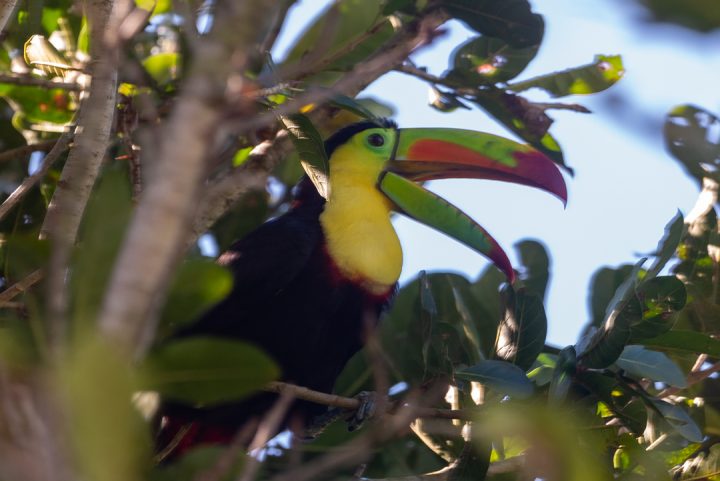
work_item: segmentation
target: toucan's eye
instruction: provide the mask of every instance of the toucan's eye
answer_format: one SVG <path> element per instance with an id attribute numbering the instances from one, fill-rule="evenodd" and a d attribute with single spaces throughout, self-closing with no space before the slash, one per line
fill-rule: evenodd
<path id="1" fill-rule="evenodd" d="M 370 145 L 375 147 L 379 147 L 383 146 L 385 142 L 385 138 L 381 135 L 377 133 L 372 133 L 374 134 L 369 135 L 367 139 Z"/>

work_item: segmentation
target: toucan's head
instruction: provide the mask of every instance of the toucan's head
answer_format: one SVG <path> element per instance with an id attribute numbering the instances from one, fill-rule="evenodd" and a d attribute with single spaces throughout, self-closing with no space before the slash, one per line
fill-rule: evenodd
<path id="1" fill-rule="evenodd" d="M 356 182 L 376 188 L 387 198 L 394 210 L 438 230 L 463 243 L 486 256 L 513 282 L 514 272 L 506 255 L 496 242 L 484 229 L 458 208 L 422 187 L 416 182 L 446 178 L 473 178 L 498 180 L 536 187 L 551 193 L 566 202 L 567 192 L 564 180 L 556 165 L 547 157 L 533 148 L 498 136 L 469 130 L 438 128 L 399 129 L 390 120 L 356 122 L 336 132 L 324 143 L 330 165 L 330 173 L 322 180 L 323 173 L 314 172 L 314 182 L 326 197 L 333 188 L 333 178 L 351 178 Z"/>

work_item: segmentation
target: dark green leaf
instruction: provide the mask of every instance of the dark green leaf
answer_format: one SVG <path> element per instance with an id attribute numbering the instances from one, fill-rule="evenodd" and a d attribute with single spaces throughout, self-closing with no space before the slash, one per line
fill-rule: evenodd
<path id="1" fill-rule="evenodd" d="M 155 390 L 165 397 L 197 406 L 209 405 L 242 399 L 278 377 L 278 369 L 274 362 L 256 347 L 245 342 L 211 338 L 189 338 L 165 343 L 153 351 L 145 361 L 144 368 L 149 389 Z"/>
<path id="2" fill-rule="evenodd" d="M 680 211 L 676 215 L 665 227 L 665 234 L 659 243 L 655 253 L 656 258 L 654 263 L 648 270 L 645 279 L 650 279 L 658 275 L 662 269 L 675 254 L 682 237 L 684 226 L 684 217 Z"/>
<path id="3" fill-rule="evenodd" d="M 482 383 L 488 387 L 496 390 L 501 393 L 521 398 L 529 397 L 533 392 L 533 383 L 529 380 L 524 371 L 517 366 L 504 361 L 494 360 L 484 360 L 475 365 L 455 372 L 455 376 L 461 379 Z"/>
<path id="4" fill-rule="evenodd" d="M 667 147 L 673 156 L 678 159 L 688 173 L 701 183 L 704 177 L 709 177 L 719 181 L 718 169 L 720 165 L 720 137 L 717 133 L 720 126 L 720 118 L 707 111 L 694 105 L 680 105 L 672 109 L 666 119 L 664 127 L 664 134 Z"/>
<path id="5" fill-rule="evenodd" d="M 282 119 L 287 130 L 300 157 L 301 164 L 321 196 L 328 198 L 328 180 L 329 172 L 328 161 L 321 136 L 307 117 L 301 114 L 295 114 Z"/>
<path id="6" fill-rule="evenodd" d="M 697 353 L 704 353 L 714 357 L 720 357 L 720 340 L 715 339 L 704 333 L 687 330 L 673 330 L 649 339 L 638 341 L 647 347 L 667 349 L 686 352 Z"/>
<path id="7" fill-rule="evenodd" d="M 618 81 L 625 73 L 620 55 L 611 56 L 597 55 L 591 64 L 550 74 L 511 84 L 507 87 L 514 92 L 520 92 L 534 87 L 543 89 L 554 97 L 560 97 L 568 95 L 589 94 L 599 92 L 608 88 Z"/>
<path id="8" fill-rule="evenodd" d="M 337 95 L 329 102 L 332 106 L 340 108 L 356 115 L 361 119 L 368 119 L 372 120 L 381 117 L 389 117 L 393 115 L 392 109 L 376 102 L 375 105 L 368 99 L 357 99 L 343 95 Z"/>
<path id="9" fill-rule="evenodd" d="M 474 442 L 466 442 L 460 455 L 454 464 L 446 481 L 476 481 L 485 479 L 490 463 L 490 457 L 492 450 L 492 443 L 486 439 L 475 436 Z M 474 424 L 468 426 L 470 432 L 481 430 Z"/>
<path id="10" fill-rule="evenodd" d="M 677 2 L 673 0 L 645 0 L 639 3 L 652 15 L 648 15 L 653 21 L 662 22 L 668 22 L 703 32 L 710 32 L 720 27 L 720 13 L 714 0 L 695 0 L 691 2 Z"/>
<path id="11" fill-rule="evenodd" d="M 516 365 L 524 371 L 530 368 L 537 357 L 543 351 L 547 330 L 547 320 L 542 302 L 539 297 L 520 290 L 513 295 L 511 291 L 505 318 L 498 328 L 496 353 L 498 357 Z"/>
<path id="12" fill-rule="evenodd" d="M 607 310 L 610 302 L 618 288 L 629 276 L 634 266 L 627 264 L 614 269 L 606 267 L 602 268 L 595 272 L 591 281 L 590 294 L 590 304 L 592 316 L 591 324 L 596 327 L 599 327 L 605 319 Z"/>
<path id="13" fill-rule="evenodd" d="M 218 245 L 219 251 L 223 252 L 230 247 L 231 244 L 261 225 L 267 218 L 269 213 L 268 198 L 268 193 L 265 191 L 252 191 L 241 198 L 237 205 L 228 210 L 213 226 L 211 230 Z M 296 165 L 299 164 L 295 158 Z"/>
<path id="14" fill-rule="evenodd" d="M 504 41 L 498 38 L 480 36 L 471 39 L 458 47 L 452 54 L 451 69 L 445 76 L 450 80 L 470 86 L 507 81 L 521 73 L 537 53 L 539 45 L 534 45 L 524 48 L 514 48 Z"/>
<path id="15" fill-rule="evenodd" d="M 636 345 L 627 345 L 616 362 L 616 365 L 630 374 L 642 378 L 646 378 L 658 382 L 662 382 L 677 387 L 683 388 L 687 387 L 687 382 L 685 376 L 677 365 L 668 356 L 663 353 L 646 349 L 642 346 Z"/>
<path id="16" fill-rule="evenodd" d="M 548 397 L 551 402 L 562 402 L 566 397 L 576 371 L 577 357 L 574 346 L 568 346 L 561 351 L 558 357 L 557 363 L 552 375 L 552 379 L 548 393 Z"/>
<path id="17" fill-rule="evenodd" d="M 544 24 L 542 16 L 533 13 L 528 0 L 505 0 L 501 1 L 485 0 L 442 0 L 437 3 L 444 8 L 451 16 L 460 20 L 472 29 L 486 36 L 499 38 L 516 48 L 521 48 L 539 45 L 542 39 L 544 31 Z"/>
<path id="18" fill-rule="evenodd" d="M 538 296 L 542 300 L 544 300 L 547 286 L 550 275 L 549 270 L 550 260 L 546 250 L 542 243 L 534 240 L 524 240 L 514 244 L 518 253 L 522 267 L 520 274 L 525 288 L 528 293 Z"/>
<path id="19" fill-rule="evenodd" d="M 229 294 L 233 285 L 233 277 L 229 270 L 208 259 L 191 259 L 181 265 L 171 285 L 167 301 L 161 317 L 161 324 L 176 329 L 189 324 L 198 319 L 200 315 Z"/>

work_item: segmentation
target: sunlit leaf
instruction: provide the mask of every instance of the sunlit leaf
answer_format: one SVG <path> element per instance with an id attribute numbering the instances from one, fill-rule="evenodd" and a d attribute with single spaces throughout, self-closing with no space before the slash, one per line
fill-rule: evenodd
<path id="1" fill-rule="evenodd" d="M 143 59 L 142 64 L 149 74 L 159 86 L 164 87 L 176 80 L 180 71 L 180 55 L 175 52 L 165 52 L 156 54 Z"/>
<path id="2" fill-rule="evenodd" d="M 24 58 L 28 65 L 41 70 L 48 75 L 52 77 L 63 77 L 66 71 L 73 68 L 64 56 L 42 35 L 34 35 L 27 40 L 24 46 Z"/>
<path id="3" fill-rule="evenodd" d="M 155 390 L 167 398 L 198 406 L 204 406 L 237 400 L 245 397 L 278 377 L 278 369 L 274 362 L 256 347 L 245 342 L 222 339 L 194 337 L 166 342 L 150 353 L 143 366 L 146 377 L 146 389 Z"/>
<path id="4" fill-rule="evenodd" d="M 467 380 L 481 383 L 501 393 L 521 398 L 529 397 L 533 392 L 533 384 L 528 378 L 524 371 L 515 365 L 504 361 L 494 360 L 482 360 L 476 365 L 459 370 L 455 372 L 456 377 Z"/>
<path id="5" fill-rule="evenodd" d="M 85 478 L 101 481 L 125 481 L 129 479 L 139 479 L 144 468 L 150 461 L 150 441 L 147 428 L 140 415 L 131 404 L 132 394 L 138 387 L 130 362 L 119 355 L 114 347 L 98 339 L 88 339 L 76 345 L 70 357 L 63 362 L 57 379 L 65 402 L 65 408 L 72 416 L 72 422 L 69 426 L 70 439 Z"/>
<path id="6" fill-rule="evenodd" d="M 591 64 L 514 83 L 507 87 L 514 92 L 520 92 L 534 87 L 543 89 L 555 97 L 560 97 L 568 95 L 589 94 L 599 92 L 608 88 L 617 82 L 625 73 L 621 57 L 616 55 L 612 56 L 597 55 Z"/>
<path id="7" fill-rule="evenodd" d="M 636 345 L 627 345 L 619 358 L 615 361 L 616 365 L 630 374 L 640 377 L 682 388 L 687 387 L 687 382 L 685 376 L 677 365 L 668 356 L 663 353 L 646 349 L 642 346 Z"/>

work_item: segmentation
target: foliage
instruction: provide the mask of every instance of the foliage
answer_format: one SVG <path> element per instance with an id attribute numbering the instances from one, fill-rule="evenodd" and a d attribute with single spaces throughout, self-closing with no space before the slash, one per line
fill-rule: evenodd
<path id="1" fill-rule="evenodd" d="M 548 321 L 543 304 L 550 276 L 551 257 L 538 240 L 518 243 L 520 279 L 512 285 L 492 266 L 473 279 L 450 273 L 423 273 L 400 289 L 373 342 L 350 361 L 336 383 L 335 393 L 348 396 L 389 383 L 393 400 L 424 403 L 426 408 L 463 409 L 464 419 L 420 419 L 392 430 L 378 422 L 352 434 L 336 422 L 316 439 L 289 449 L 275 446 L 256 459 L 264 461 L 257 477 L 287 476 L 337 458 L 338 446 L 364 447 L 359 460 L 343 472 L 320 472 L 317 478 L 352 474 L 363 464 L 363 477 L 384 478 L 419 475 L 447 467 L 447 479 L 689 479 L 718 479 L 720 400 L 715 372 L 719 370 L 718 229 L 714 198 L 688 226 L 680 213 L 669 221 L 656 251 L 634 264 L 598 269 L 590 288 L 591 320 L 577 344 L 560 348 L 546 343 Z M 199 447 L 169 465 L 157 465 L 150 443 L 153 422 L 140 416 L 140 396 L 150 390 L 193 407 L 222 404 L 249 396 L 280 375 L 274 362 L 254 345 L 224 339 L 194 338 L 162 342 L 168 334 L 190 323 L 233 289 L 229 271 L 191 251 L 168 272 L 168 290 L 156 307 L 158 327 L 150 350 L 136 360 L 97 333 L 98 315 L 144 181 L 154 166 L 137 152 L 153 152 L 151 138 L 181 97 L 194 59 L 191 44 L 198 39 L 183 2 L 139 2 L 132 20 L 140 25 L 124 41 L 117 108 L 106 162 L 89 201 L 64 280 L 70 285 L 65 303 L 72 321 L 58 343 L 49 327 L 54 307 L 44 284 L 26 286 L 15 299 L 0 302 L 0 464 L 6 463 L 18 430 L 30 433 L 46 413 L 69 436 L 68 459 L 78 479 L 230 479 L 255 462 L 230 449 Z M 257 118 L 272 117 L 261 127 L 223 138 L 209 165 L 206 182 L 260 170 L 252 158 L 284 128 L 296 149 L 272 167 L 272 189 L 249 192 L 206 233 L 223 250 L 235 239 L 290 208 L 292 187 L 306 170 L 318 188 L 326 188 L 327 161 L 322 142 L 330 132 L 361 118 L 388 115 L 385 104 L 327 92 L 342 75 L 401 41 L 399 31 L 440 10 L 469 27 L 475 36 L 455 47 L 443 76 L 435 77 L 408 62 L 396 67 L 429 83 L 440 111 L 476 107 L 571 173 L 558 141 L 551 134 L 548 107 L 522 96 L 535 87 L 554 97 L 595 93 L 612 86 L 625 72 L 620 56 L 597 56 L 593 63 L 531 78 L 521 76 L 542 45 L 545 21 L 525 0 L 338 0 L 309 27 L 282 61 L 260 51 L 243 73 L 243 101 L 252 105 Z M 3 151 L 55 139 L 73 126 L 88 84 L 88 24 L 81 11 L 66 0 L 21 1 L 4 33 L 0 62 L 5 81 L 0 82 L 0 145 Z M 38 238 L 65 163 L 63 158 L 0 219 L 1 285 L 11 287 L 39 269 L 51 269 L 53 248 Z M 718 181 L 718 117 L 696 106 L 678 106 L 668 114 L 664 136 L 670 151 L 697 181 Z M 29 159 L 41 159 L 47 149 L 36 147 L 0 163 L 4 199 L 28 177 Z M 14 411 L 5 406 L 31 390 L 41 407 Z M 37 441 L 28 435 L 19 439 L 40 450 L 48 435 Z M 290 107 L 320 91 L 322 101 Z M 230 108 L 221 119 L 231 125 L 236 113 Z M 198 23 L 212 23 L 212 9 Z"/>

